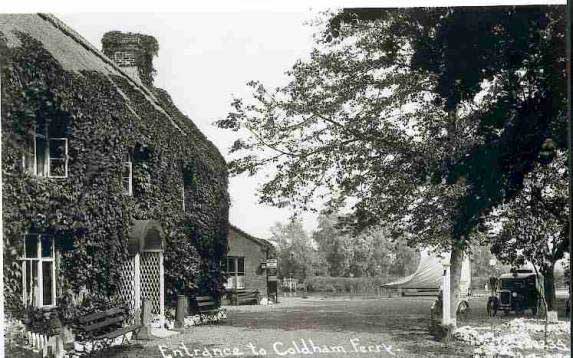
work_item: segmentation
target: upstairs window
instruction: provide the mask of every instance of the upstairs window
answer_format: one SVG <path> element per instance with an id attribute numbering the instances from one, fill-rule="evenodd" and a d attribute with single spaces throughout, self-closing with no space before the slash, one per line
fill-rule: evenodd
<path id="1" fill-rule="evenodd" d="M 55 259 L 55 251 L 53 239 L 44 235 L 34 234 L 28 234 L 24 236 L 24 249 L 21 257 L 23 290 L 23 302 L 25 306 L 44 307 L 54 307 L 56 303 Z"/>
<path id="2" fill-rule="evenodd" d="M 132 195 L 138 198 L 144 197 L 152 185 L 151 167 L 152 149 L 143 144 L 137 144 L 132 152 Z"/>
<path id="3" fill-rule="evenodd" d="M 53 177 L 66 178 L 68 174 L 68 142 L 67 138 L 48 138 L 48 150 L 49 154 L 48 158 L 48 176 Z"/>
<path id="4" fill-rule="evenodd" d="M 25 171 L 32 175 L 43 177 L 64 178 L 68 177 L 68 140 L 65 135 L 65 130 L 59 126 L 54 125 L 50 126 L 48 122 L 44 119 L 39 119 L 35 124 L 33 129 L 28 138 L 28 142 L 23 155 L 23 167 Z"/>
<path id="5" fill-rule="evenodd" d="M 131 154 L 127 153 L 122 164 L 123 165 L 122 172 L 122 178 L 123 190 L 124 194 L 131 196 L 133 195 L 133 163 Z"/>

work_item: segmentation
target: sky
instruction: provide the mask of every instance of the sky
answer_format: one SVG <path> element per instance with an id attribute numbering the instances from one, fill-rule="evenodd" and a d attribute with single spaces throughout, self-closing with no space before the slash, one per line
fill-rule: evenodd
<path id="1" fill-rule="evenodd" d="M 227 116 L 233 96 L 246 97 L 250 94 L 246 85 L 249 80 L 258 80 L 271 87 L 286 83 L 287 78 L 284 73 L 300 58 L 308 56 L 313 44 L 312 35 L 317 29 L 305 23 L 317 17 L 319 11 L 307 10 L 274 11 L 266 10 L 244 10 L 229 12 L 145 13 L 55 13 L 59 18 L 79 33 L 96 47 L 101 49 L 101 38 L 105 32 L 114 30 L 143 33 L 154 36 L 158 40 L 160 49 L 153 63 L 156 70 L 155 86 L 167 90 L 180 110 L 187 115 L 218 148 L 223 155 L 228 158 L 228 149 L 236 138 L 232 131 L 219 129 L 212 123 Z M 287 209 L 281 209 L 258 204 L 256 189 L 264 180 L 264 176 L 251 177 L 244 175 L 229 178 L 229 191 L 231 199 L 230 222 L 253 235 L 269 239 L 271 226 L 277 222 L 286 222 L 292 213 Z M 311 232 L 316 226 L 316 215 L 309 213 L 301 216 L 306 230 Z"/>

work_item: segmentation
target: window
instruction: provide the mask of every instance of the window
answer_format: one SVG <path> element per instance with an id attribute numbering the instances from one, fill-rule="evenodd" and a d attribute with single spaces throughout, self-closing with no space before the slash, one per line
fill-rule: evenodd
<path id="1" fill-rule="evenodd" d="M 68 147 L 67 138 L 49 138 L 48 143 L 49 150 L 48 165 L 48 176 L 53 177 L 66 178 L 67 174 L 68 164 L 67 166 L 68 158 Z"/>
<path id="2" fill-rule="evenodd" d="M 223 260 L 222 267 L 223 272 L 225 272 L 229 275 L 226 283 L 225 284 L 226 289 L 245 289 L 245 272 L 244 257 L 232 257 L 230 256 Z"/>
<path id="3" fill-rule="evenodd" d="M 56 305 L 55 264 L 55 251 L 53 239 L 43 235 L 33 234 L 24 235 L 24 248 L 22 258 L 23 301 L 26 306 L 45 307 L 52 307 Z"/>
<path id="4" fill-rule="evenodd" d="M 152 149 L 143 144 L 137 144 L 131 152 L 132 172 L 132 195 L 139 198 L 145 196 L 151 186 L 151 168 L 150 163 L 152 156 Z"/>
<path id="5" fill-rule="evenodd" d="M 50 132 L 48 124 L 45 120 L 39 119 L 36 124 L 33 131 L 30 134 L 28 144 L 23 155 L 23 167 L 26 172 L 36 176 L 60 178 L 66 178 L 68 174 L 68 139 L 62 136 L 61 129 L 58 133 L 51 133 L 61 135 L 49 137 Z M 56 130 L 51 131 L 56 132 Z"/>
<path id="6" fill-rule="evenodd" d="M 128 153 L 124 159 L 123 166 L 122 179 L 123 189 L 125 194 L 131 196 L 133 193 L 133 166 L 131 154 Z"/>

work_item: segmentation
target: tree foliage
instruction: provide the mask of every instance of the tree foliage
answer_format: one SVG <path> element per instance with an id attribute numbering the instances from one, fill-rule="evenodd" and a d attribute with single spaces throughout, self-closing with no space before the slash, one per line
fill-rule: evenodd
<path id="1" fill-rule="evenodd" d="M 523 190 L 509 203 L 499 208 L 495 213 L 490 216 L 491 224 L 491 230 L 492 252 L 503 261 L 514 266 L 519 266 L 529 262 L 537 266 L 544 277 L 545 297 L 551 310 L 555 301 L 555 293 L 554 270 L 556 262 L 564 257 L 564 253 L 568 250 L 569 241 L 568 236 L 569 231 L 568 182 L 566 155 L 562 152 L 557 152 L 557 158 L 548 165 L 539 165 L 526 177 Z"/>
<path id="2" fill-rule="evenodd" d="M 304 280 L 308 277 L 322 274 L 322 263 L 317 251 L 308 235 L 303 228 L 302 223 L 299 219 L 293 219 L 286 224 L 276 223 L 271 229 L 271 241 L 276 244 L 279 264 L 279 273 L 282 278 L 295 278 L 300 280 Z"/>
<path id="3" fill-rule="evenodd" d="M 308 60 L 298 60 L 287 73 L 291 81 L 285 86 L 272 90 L 255 81 L 249 83 L 253 90 L 252 100 L 236 99 L 227 118 L 218 122 L 219 126 L 246 133 L 245 137 L 236 141 L 231 150 L 236 156 L 231 163 L 231 172 L 255 174 L 262 167 L 275 167 L 274 176 L 261 187 L 261 201 L 279 206 L 290 206 L 298 210 L 311 208 L 316 199 L 327 199 L 329 207 L 336 208 L 352 197 L 356 224 L 363 228 L 382 221 L 397 222 L 410 239 L 435 246 L 450 247 L 452 237 L 458 244 L 474 230 L 482 215 L 520 191 L 525 176 L 539 159 L 542 145 L 549 138 L 557 147 L 564 148 L 565 102 L 564 17 L 559 7 L 501 7 L 485 11 L 461 8 L 359 11 L 349 10 L 327 18 Z"/>
<path id="4" fill-rule="evenodd" d="M 415 250 L 410 248 L 403 242 L 392 238 L 389 231 L 383 227 L 375 227 L 367 229 L 358 234 L 340 226 L 338 215 L 328 215 L 322 214 L 319 218 L 319 224 L 317 229 L 313 234 L 313 238 L 317 244 L 320 254 L 325 259 L 329 276 L 354 277 L 384 277 L 395 276 L 402 277 L 414 272 L 417 266 L 419 255 Z"/>

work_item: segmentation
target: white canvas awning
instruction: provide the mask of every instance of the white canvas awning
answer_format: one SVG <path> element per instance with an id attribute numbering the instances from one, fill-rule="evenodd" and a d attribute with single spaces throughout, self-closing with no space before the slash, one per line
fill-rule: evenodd
<path id="1" fill-rule="evenodd" d="M 442 263 L 450 254 L 447 254 L 442 257 L 432 254 L 431 255 L 427 249 L 421 252 L 420 262 L 417 269 L 413 274 L 398 280 L 388 283 L 382 285 L 382 287 L 389 288 L 420 289 L 439 289 L 441 285 L 444 272 L 444 267 Z M 465 257 L 463 262 L 460 283 L 460 289 L 463 293 L 470 287 L 471 281 L 471 267 L 469 257 Z"/>
<path id="2" fill-rule="evenodd" d="M 382 287 L 393 288 L 429 289 L 437 289 L 440 287 L 441 279 L 443 272 L 443 267 L 441 263 L 441 258 L 422 252 L 420 261 L 417 269 L 413 274 L 398 280 L 382 285 Z"/>

